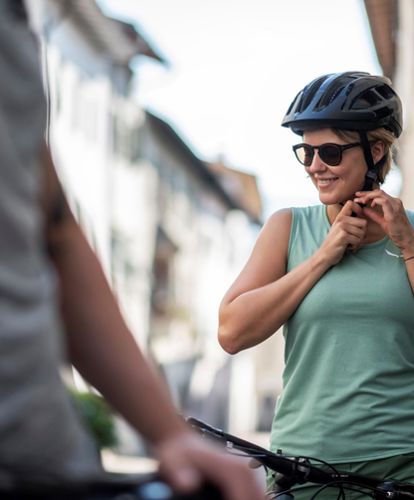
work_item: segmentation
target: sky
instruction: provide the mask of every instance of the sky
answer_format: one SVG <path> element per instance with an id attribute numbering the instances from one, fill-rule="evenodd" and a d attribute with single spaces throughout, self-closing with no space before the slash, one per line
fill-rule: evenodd
<path id="1" fill-rule="evenodd" d="M 256 175 L 263 200 L 265 217 L 280 207 L 318 203 L 317 193 L 294 156 L 290 146 L 301 140 L 291 132 L 281 127 L 280 123 L 290 103 L 301 88 L 317 76 L 327 73 L 351 70 L 359 70 L 381 74 L 368 25 L 363 0 L 100 0 L 99 4 L 106 13 L 134 23 L 139 31 L 169 63 L 167 67 L 142 56 L 136 57 L 132 64 L 135 75 L 134 95 L 139 104 L 165 119 L 200 158 L 209 161 L 221 158 L 230 166 Z M 399 187 L 396 175 L 389 181 L 391 193 Z"/>

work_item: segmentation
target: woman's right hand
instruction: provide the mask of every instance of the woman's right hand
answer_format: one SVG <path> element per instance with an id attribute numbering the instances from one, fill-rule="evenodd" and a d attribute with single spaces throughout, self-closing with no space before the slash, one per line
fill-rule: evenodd
<path id="1" fill-rule="evenodd" d="M 319 251 L 327 261 L 330 266 L 334 266 L 340 262 L 345 254 L 346 250 L 356 251 L 361 245 L 366 233 L 367 225 L 367 220 L 361 217 L 362 213 L 362 207 L 349 199 L 342 208 L 332 224 L 331 228 Z"/>

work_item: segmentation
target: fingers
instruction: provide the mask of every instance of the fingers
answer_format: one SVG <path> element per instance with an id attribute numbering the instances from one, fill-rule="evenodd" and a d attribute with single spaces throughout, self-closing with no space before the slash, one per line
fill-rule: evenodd
<path id="1" fill-rule="evenodd" d="M 362 209 L 360 205 L 356 202 L 351 200 L 348 200 L 344 205 L 340 212 L 340 215 L 345 216 L 358 216 L 362 215 Z"/>
<path id="2" fill-rule="evenodd" d="M 366 204 L 371 201 L 375 198 L 382 196 L 389 196 L 384 191 L 380 189 L 375 189 L 377 190 L 367 191 L 359 191 L 355 193 L 355 195 L 354 202 Z"/>
<path id="3" fill-rule="evenodd" d="M 378 189 L 370 192 L 356 192 L 354 202 L 361 202 L 367 204 L 363 211 L 364 216 L 380 226 L 384 232 L 393 242 L 397 246 L 403 251 L 406 249 L 411 249 L 414 238 L 414 231 L 408 218 L 402 201 L 389 195 L 382 190 Z"/>
<path id="4" fill-rule="evenodd" d="M 337 264 L 343 257 L 346 251 L 350 249 L 354 251 L 358 249 L 361 245 L 366 233 L 367 223 L 366 219 L 362 218 L 363 212 L 361 206 L 349 199 L 345 204 L 336 218 L 332 226 L 328 236 L 324 244 L 321 248 L 333 265 Z"/>
<path id="5" fill-rule="evenodd" d="M 243 458 L 239 458 L 228 456 L 223 456 L 220 461 L 208 462 L 205 473 L 213 483 L 217 485 L 224 494 L 225 500 L 259 500 L 264 498 L 264 488 L 260 487 L 258 481 L 253 472 Z"/>
<path id="6" fill-rule="evenodd" d="M 358 203 L 362 203 L 372 209 L 376 207 L 380 207 L 382 209 L 384 217 L 389 220 L 396 213 L 402 213 L 404 209 L 403 205 L 400 199 L 392 197 L 382 190 L 378 189 L 373 191 L 367 192 L 356 192 L 354 202 Z M 372 210 L 367 210 L 366 213 L 372 214 Z"/>
<path id="7" fill-rule="evenodd" d="M 350 200 L 346 202 L 346 203 L 337 217 L 334 223 L 339 227 L 346 233 L 359 237 L 363 236 L 365 233 L 367 223 L 365 219 L 361 218 L 363 214 L 363 209 L 359 204 Z"/>
<path id="8" fill-rule="evenodd" d="M 380 226 L 386 232 L 386 221 L 392 220 L 395 215 L 395 213 L 400 211 L 400 207 L 398 205 L 399 200 L 391 197 L 380 189 L 367 192 L 356 192 L 354 202 L 364 204 L 364 208 L 363 211 L 364 215 Z"/>
<path id="9" fill-rule="evenodd" d="M 159 452 L 159 457 L 160 461 L 159 472 L 172 487 L 173 489 L 183 493 L 188 493 L 193 491 L 200 487 L 202 483 L 202 477 L 199 471 L 191 463 L 188 459 L 187 454 L 185 453 L 187 444 L 179 442 L 177 443 L 173 442 L 165 444 Z"/>
<path id="10" fill-rule="evenodd" d="M 344 240 L 346 243 L 346 248 L 355 251 L 360 247 L 364 238 L 365 234 L 365 229 L 360 228 L 350 227 L 345 231 L 344 236 Z"/>
<path id="11" fill-rule="evenodd" d="M 365 216 L 366 216 L 374 222 L 381 226 L 384 229 L 383 225 L 384 219 L 383 215 L 379 213 L 375 210 L 371 208 L 367 207 L 365 207 L 363 211 Z"/>
<path id="12" fill-rule="evenodd" d="M 370 192 L 356 192 L 354 201 L 358 203 L 363 203 L 367 205 L 363 210 L 364 215 L 365 215 L 378 224 L 387 232 L 387 223 L 398 221 L 401 217 L 405 218 L 405 210 L 402 202 L 400 199 L 392 197 L 382 190 L 378 189 Z"/>
<path id="13" fill-rule="evenodd" d="M 225 500 L 251 500 L 264 498 L 264 488 L 260 487 L 253 471 L 249 468 L 248 463 L 229 455 L 222 451 L 204 442 L 200 438 L 190 435 L 175 441 L 171 441 L 158 450 L 160 461 L 160 473 L 171 485 L 177 491 L 187 493 L 195 491 L 205 482 L 215 485 L 222 493 Z"/>

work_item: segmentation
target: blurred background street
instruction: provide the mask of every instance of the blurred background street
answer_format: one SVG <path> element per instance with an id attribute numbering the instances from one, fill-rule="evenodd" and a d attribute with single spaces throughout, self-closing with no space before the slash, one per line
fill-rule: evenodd
<path id="1" fill-rule="evenodd" d="M 405 132 L 400 142 L 400 152 L 386 188 L 394 195 L 401 195 L 407 208 L 414 208 L 414 197 L 410 158 L 414 146 L 412 120 L 414 89 L 414 3 L 410 0 L 295 0 L 275 2 L 269 0 L 171 1 L 28 0 L 35 28 L 41 38 L 44 79 L 49 108 L 48 138 L 59 173 L 74 212 L 99 257 L 135 338 L 164 380 L 181 414 L 194 416 L 266 447 L 276 399 L 282 387 L 283 338 L 280 332 L 261 345 L 232 357 L 223 352 L 216 342 L 219 301 L 247 259 L 260 228 L 269 214 L 280 207 L 316 203 L 315 195 L 292 155 L 290 145 L 295 139 L 278 125 L 296 89 L 319 74 L 347 70 L 363 70 L 391 77 L 405 104 Z M 124 421 L 116 419 L 117 445 L 103 452 L 105 466 L 114 471 L 150 470 L 154 464 L 146 446 Z M 64 373 L 68 383 L 77 391 L 92 390 L 71 367 Z"/>

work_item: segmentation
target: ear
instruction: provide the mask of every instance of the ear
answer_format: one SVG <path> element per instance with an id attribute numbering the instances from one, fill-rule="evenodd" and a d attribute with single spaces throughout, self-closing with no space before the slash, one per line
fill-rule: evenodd
<path id="1" fill-rule="evenodd" d="M 377 141 L 371 145 L 371 151 L 373 158 L 374 164 L 378 162 L 378 161 L 382 159 L 386 152 L 385 144 L 381 141 L 379 140 Z"/>

